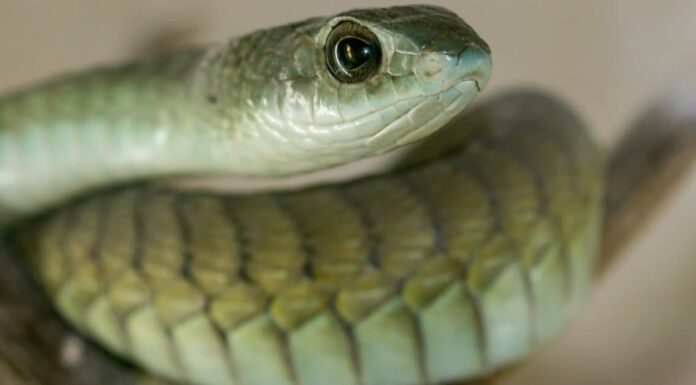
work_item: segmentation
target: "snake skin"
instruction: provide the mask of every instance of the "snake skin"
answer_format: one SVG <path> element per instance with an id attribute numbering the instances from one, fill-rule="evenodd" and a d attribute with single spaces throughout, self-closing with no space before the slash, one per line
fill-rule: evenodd
<path id="1" fill-rule="evenodd" d="M 488 46 L 456 15 L 439 7 L 419 6 L 353 11 L 253 33 L 223 45 L 179 51 L 134 63 L 75 75 L 0 99 L 0 221 L 16 221 L 11 233 L 43 288 L 70 323 L 118 356 L 172 380 L 205 385 L 417 385 L 477 377 L 515 361 L 561 332 L 588 291 L 600 227 L 603 167 L 600 155 L 578 119 L 556 100 L 536 93 L 508 95 L 490 102 L 435 136 L 448 145 L 435 156 L 412 153 L 396 171 L 380 176 L 299 191 L 246 195 L 177 190 L 149 185 L 113 187 L 116 183 L 170 175 L 229 172 L 241 175 L 283 175 L 317 169 L 387 151 L 429 135 L 454 118 L 487 83 L 491 65 Z M 327 72 L 322 45 L 332 28 L 348 19 L 372 30 L 382 43 L 385 58 L 379 73 L 364 83 L 342 85 Z"/>
<path id="2" fill-rule="evenodd" d="M 479 132 L 449 155 L 382 176 L 344 184 L 286 193 L 246 196 L 177 191 L 145 186 L 101 194 L 59 210 L 44 222 L 20 232 L 28 236 L 29 254 L 39 278 L 67 319 L 115 353 L 161 375 L 207 385 L 424 384 L 477 376 L 519 359 L 560 332 L 588 291 L 598 235 L 602 192 L 602 164 L 598 152 L 579 123 L 561 104 L 537 94 L 500 98 L 472 113 L 465 124 Z"/>

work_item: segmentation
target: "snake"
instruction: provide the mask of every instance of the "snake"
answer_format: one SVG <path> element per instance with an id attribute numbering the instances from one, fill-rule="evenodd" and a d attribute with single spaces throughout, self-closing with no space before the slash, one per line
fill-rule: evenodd
<path id="1" fill-rule="evenodd" d="M 181 49 L 61 77 L 0 97 L 0 219 L 7 227 L 33 277 L 71 326 L 115 355 L 165 379 L 202 385 L 407 385 L 432 384 L 479 377 L 517 361 L 557 337 L 572 320 L 587 295 L 600 240 L 605 175 L 604 157 L 580 119 L 559 100 L 540 92 L 501 96 L 477 107 L 462 121 L 460 114 L 489 82 L 492 65 L 490 47 L 468 24 L 451 11 L 436 6 L 401 6 L 377 9 L 360 9 L 261 30 L 217 44 Z M 431 153 L 413 151 L 389 172 L 347 181 L 295 189 L 238 193 L 179 188 L 155 182 L 165 177 L 220 174 L 275 179 L 311 172 L 423 143 L 424 147 L 437 137 L 441 145 Z"/>

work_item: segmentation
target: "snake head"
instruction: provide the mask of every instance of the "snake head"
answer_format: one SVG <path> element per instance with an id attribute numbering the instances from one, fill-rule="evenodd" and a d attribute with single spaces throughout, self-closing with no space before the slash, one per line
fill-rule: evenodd
<path id="1" fill-rule="evenodd" d="M 333 61 L 339 61 L 344 54 L 340 42 L 353 38 L 357 31 L 371 32 L 375 43 L 373 49 L 381 59 L 372 76 L 357 82 L 332 82 L 339 92 L 339 103 L 344 121 L 355 124 L 358 129 L 364 132 L 362 143 L 376 153 L 381 153 L 422 138 L 439 128 L 462 110 L 488 83 L 492 67 L 489 47 L 466 22 L 449 10 L 432 6 L 404 6 L 381 9 L 365 9 L 346 12 L 329 21 L 317 40 L 323 41 L 329 72 Z"/>
<path id="2" fill-rule="evenodd" d="M 217 68 L 225 79 L 207 88 L 214 89 L 215 99 L 230 107 L 231 113 L 221 111 L 236 141 L 248 143 L 242 151 L 260 147 L 264 154 L 251 154 L 260 174 L 285 174 L 322 168 L 386 152 L 429 135 L 462 111 L 488 82 L 492 70 L 489 47 L 471 27 L 455 14 L 445 9 L 431 6 L 402 6 L 379 9 L 365 9 L 350 11 L 329 18 L 317 18 L 255 33 L 231 42 L 218 53 Z M 257 147 L 253 140 L 265 141 Z"/>

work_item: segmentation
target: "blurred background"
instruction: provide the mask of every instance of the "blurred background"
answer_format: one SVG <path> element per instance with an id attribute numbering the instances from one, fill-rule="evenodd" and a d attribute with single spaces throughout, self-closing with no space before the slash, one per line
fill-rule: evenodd
<path id="1" fill-rule="evenodd" d="M 605 146 L 613 146 L 629 124 L 659 96 L 696 88 L 696 3 L 692 0 L 515 0 L 418 1 L 446 6 L 464 18 L 492 45 L 495 66 L 493 80 L 486 94 L 489 98 L 499 90 L 515 86 L 533 86 L 553 91 L 571 103 L 589 124 L 598 140 Z M 504 379 L 500 384 L 675 384 L 696 384 L 696 239 L 693 235 L 696 221 L 696 168 L 660 212 L 598 284 L 583 314 L 564 337 L 529 360 L 523 367 Z M 408 4 L 402 1 L 314 0 L 295 1 L 175 0 L 0 0 L 0 94 L 64 72 L 129 58 L 174 43 L 216 41 L 257 29 L 313 16 L 337 13 L 348 8 Z M 696 113 L 696 98 L 688 98 L 688 91 L 675 106 Z"/>

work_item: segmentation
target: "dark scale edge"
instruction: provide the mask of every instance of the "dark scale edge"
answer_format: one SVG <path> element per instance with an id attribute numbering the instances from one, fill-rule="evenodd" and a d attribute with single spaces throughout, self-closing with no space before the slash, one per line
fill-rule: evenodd
<path id="1" fill-rule="evenodd" d="M 433 245 L 436 251 L 443 253 L 447 253 L 447 247 L 445 242 L 441 223 L 435 211 L 434 206 L 426 197 L 422 192 L 417 182 L 413 181 L 408 174 L 396 174 L 393 179 L 405 189 L 421 207 L 431 225 L 435 236 Z"/>
<path id="2" fill-rule="evenodd" d="M 552 230 L 560 248 L 559 252 L 561 256 L 565 277 L 564 282 L 564 296 L 567 302 L 571 297 L 571 290 L 573 286 L 573 277 L 571 269 L 570 254 L 568 248 L 568 244 L 565 240 L 563 235 L 560 214 L 551 211 L 548 205 L 551 193 L 545 181 L 541 165 L 529 153 L 534 149 L 526 148 L 521 148 L 504 141 L 496 141 L 492 140 L 489 144 L 493 148 L 506 153 L 516 159 L 519 163 L 527 169 L 534 180 L 537 192 L 541 198 L 541 202 L 540 213 L 551 221 L 553 225 Z M 537 136 L 539 132 L 533 131 L 533 135 Z M 562 150 L 559 154 L 566 154 Z M 573 181 L 577 178 L 569 178 Z M 539 138 L 539 140 L 544 140 L 544 138 Z"/>
<path id="3" fill-rule="evenodd" d="M 169 326 L 159 318 L 159 314 L 155 310 L 155 315 L 157 316 L 159 323 L 167 338 L 168 350 L 178 372 L 186 378 L 190 377 L 188 371 L 183 363 L 181 355 L 175 341 L 173 334 L 173 328 Z M 156 292 L 150 285 L 147 279 L 144 280 L 149 289 L 150 295 L 150 301 L 149 306 L 156 310 L 154 301 Z M 160 191 L 149 191 L 145 196 L 141 196 L 135 200 L 141 202 L 147 199 L 151 199 L 162 193 Z M 139 210 L 135 212 L 141 226 L 143 223 L 143 216 L 144 210 Z M 142 226 L 141 228 L 140 226 L 138 239 L 143 239 L 142 235 L 147 236 Z M 176 222 L 175 224 L 181 233 L 180 236 L 183 236 L 180 223 Z M 142 263 L 139 272 L 142 276 Z M 180 252 L 184 253 L 183 248 Z"/>
<path id="4" fill-rule="evenodd" d="M 288 220 L 292 225 L 297 234 L 300 241 L 300 251 L 304 258 L 301 269 L 301 278 L 309 279 L 313 278 L 312 267 L 312 260 L 315 256 L 315 251 L 309 241 L 300 219 L 292 212 L 287 203 L 287 196 L 284 194 L 271 195 L 273 200 L 277 205 L 280 211 Z"/>
<path id="5" fill-rule="evenodd" d="M 515 257 L 513 263 L 519 265 L 523 280 L 524 288 L 524 292 L 529 309 L 529 328 L 528 332 L 530 348 L 536 345 L 537 305 L 533 290 L 533 286 L 531 280 L 531 274 L 521 261 L 521 248 L 520 241 L 514 238 L 506 228 L 500 219 L 502 217 L 499 211 L 495 214 L 498 218 L 501 229 L 501 234 L 510 245 Z M 496 203 L 494 207 L 499 210 L 500 206 L 498 200 L 495 190 L 491 187 L 490 180 L 473 165 L 465 165 L 472 174 L 477 174 L 475 178 L 478 178 L 483 187 Z M 490 149 L 485 146 L 485 139 L 481 141 L 483 148 Z"/>
<path id="6" fill-rule="evenodd" d="M 223 215 L 231 225 L 234 231 L 239 250 L 240 264 L 238 274 L 241 281 L 252 284 L 253 281 L 247 269 L 252 257 L 249 247 L 249 242 L 242 222 L 239 218 L 235 210 L 233 201 L 237 199 L 236 197 L 234 198 L 225 198 L 221 199 L 223 207 Z"/>
<path id="7" fill-rule="evenodd" d="M 202 293 L 204 302 L 201 312 L 206 316 L 217 337 L 225 355 L 226 367 L 227 371 L 236 383 L 241 383 L 240 377 L 234 357 L 234 353 L 231 348 L 227 343 L 227 339 L 224 330 L 218 326 L 210 316 L 210 309 L 212 301 L 211 295 L 205 292 L 194 277 L 191 270 L 191 266 L 195 258 L 194 251 L 189 247 L 183 246 L 184 262 L 181 267 L 181 275 L 183 279 L 198 289 Z M 181 230 L 182 244 L 187 246 L 191 238 L 191 225 L 185 214 L 182 206 L 192 195 L 175 194 L 173 205 L 176 220 L 178 225 Z M 200 315 L 200 313 L 196 313 L 179 321 L 179 324 L 185 323 L 188 319 Z M 236 233 L 236 227 L 232 227 L 234 228 Z"/>
<path id="8" fill-rule="evenodd" d="M 346 205 L 355 211 L 365 231 L 367 240 L 369 245 L 369 251 L 365 261 L 366 265 L 378 271 L 381 266 L 381 262 L 379 260 L 379 250 L 381 241 L 378 234 L 375 231 L 374 224 L 370 217 L 367 209 L 349 191 L 350 187 L 357 185 L 355 184 L 350 184 L 337 189 L 336 190 L 336 195 L 346 203 Z"/>
<path id="9" fill-rule="evenodd" d="M 187 197 L 181 194 L 175 194 L 173 200 L 172 207 L 174 214 L 176 225 L 180 232 L 180 236 L 182 247 L 183 260 L 180 269 L 181 276 L 187 281 L 196 287 L 200 288 L 198 284 L 194 278 L 191 270 L 191 266 L 195 257 L 192 249 L 188 246 L 192 238 L 190 225 L 183 211 L 182 205 Z"/>
<path id="10" fill-rule="evenodd" d="M 358 342 L 352 325 L 340 316 L 335 306 L 336 302 L 336 296 L 340 290 L 332 290 L 329 298 L 327 302 L 328 306 L 325 308 L 332 317 L 334 317 L 339 324 L 348 341 L 349 353 L 352 367 L 360 385 L 364 385 L 365 382 L 361 359 L 360 359 Z M 302 248 L 306 256 L 306 261 L 304 270 L 309 278 L 313 277 L 311 266 L 311 259 L 316 256 L 314 249 L 307 241 L 308 238 L 304 222 L 289 209 L 286 202 L 287 196 L 283 193 L 278 199 L 283 210 L 292 220 L 299 235 L 302 240 Z M 327 192 L 332 192 L 332 195 L 341 196 L 336 190 L 331 188 L 325 188 Z M 299 327 L 311 321 L 314 317 L 313 316 L 301 323 Z M 346 202 L 344 198 L 340 197 L 341 201 Z"/>
<path id="11" fill-rule="evenodd" d="M 464 153 L 458 157 L 455 163 L 461 171 L 466 173 L 476 181 L 483 190 L 488 200 L 492 215 L 494 229 L 492 235 L 498 234 L 511 244 L 515 257 L 508 263 L 521 265 L 519 249 L 517 243 L 507 234 L 502 223 L 501 217 L 500 206 L 497 195 L 487 179 L 476 165 L 471 163 L 466 157 L 469 153 Z M 481 316 L 482 331 L 484 332 L 484 345 L 482 349 L 486 354 L 483 363 L 486 368 L 490 367 L 489 348 L 487 338 L 486 327 L 483 308 L 479 298 L 476 294 L 477 291 L 471 288 L 472 296 L 476 297 Z M 530 311 L 530 315 L 534 314 L 536 311 L 532 293 L 531 283 L 527 274 L 523 274 L 523 278 L 525 289 L 525 295 Z M 535 335 L 533 315 L 529 321 L 530 328 L 529 333 L 530 339 Z M 484 285 L 489 286 L 492 281 L 496 279 L 497 275 L 490 278 L 489 282 Z M 476 259 L 476 251 L 473 251 L 473 258 Z M 521 271 L 526 270 L 521 266 Z"/>
<path id="12" fill-rule="evenodd" d="M 70 237 L 76 233 L 78 224 L 83 219 L 84 210 L 83 208 L 84 202 L 80 202 L 69 207 L 69 222 L 66 226 L 64 237 L 59 247 L 61 255 L 65 257 L 68 253 Z M 96 257 L 95 254 L 103 234 L 105 220 L 104 215 L 106 206 L 103 197 L 98 197 L 96 211 L 97 219 L 97 226 L 92 244 L 88 246 L 87 258 L 98 268 L 98 264 L 95 261 Z M 86 303 L 79 309 L 81 314 L 79 316 L 80 320 L 76 323 L 75 327 L 84 330 L 84 333 L 93 334 L 86 322 L 86 315 L 94 304 L 103 294 L 106 286 L 104 282 L 100 282 L 100 286 L 96 293 L 93 293 Z M 72 280 L 72 277 L 85 261 L 82 261 L 76 265 L 72 263 L 71 258 L 66 258 L 66 262 L 70 267 L 70 272 L 66 275 L 62 284 L 56 289 L 54 294 L 59 295 Z"/>

